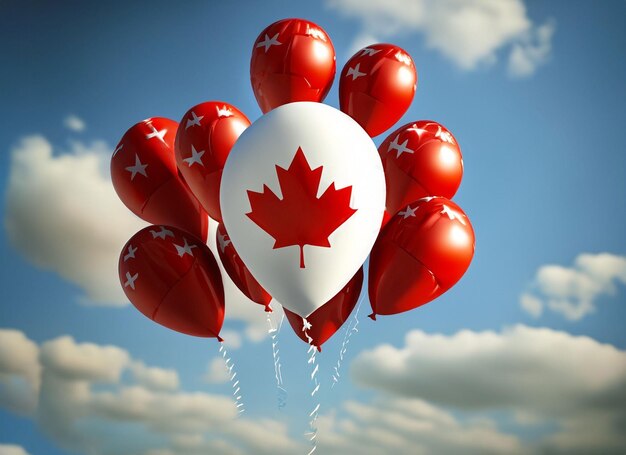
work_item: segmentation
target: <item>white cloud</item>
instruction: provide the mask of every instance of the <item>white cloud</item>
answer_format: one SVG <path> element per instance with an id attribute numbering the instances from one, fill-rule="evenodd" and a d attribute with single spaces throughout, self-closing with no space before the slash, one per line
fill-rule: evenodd
<path id="1" fill-rule="evenodd" d="M 370 404 L 348 401 L 342 405 L 348 417 L 339 418 L 334 412 L 319 419 L 318 425 L 320 437 L 319 442 L 319 453 L 339 454 L 354 453 L 366 455 L 377 455 L 383 453 L 414 454 L 436 454 L 443 453 L 466 454 L 494 454 L 501 453 L 514 454 L 523 452 L 522 445 L 516 436 L 500 432 L 493 421 L 485 419 L 462 421 L 449 412 L 418 399 L 381 398 Z"/>
<path id="2" fill-rule="evenodd" d="M 599 451 L 616 447 L 626 448 L 626 435 L 622 426 L 626 419 L 626 352 L 585 337 L 578 337 L 552 330 L 517 326 L 499 333 L 462 331 L 450 336 L 429 334 L 419 331 L 407 333 L 405 346 L 401 348 L 386 345 L 361 353 L 352 364 L 352 376 L 358 384 L 397 396 L 426 400 L 432 403 L 472 412 L 502 411 L 515 413 L 515 417 L 523 416 L 526 421 L 557 423 L 558 430 L 540 443 L 551 450 L 567 452 L 574 447 L 582 452 Z M 602 439 L 598 437 L 599 426 L 603 428 Z"/>
<path id="3" fill-rule="evenodd" d="M 598 254 L 580 254 L 575 261 L 573 267 L 565 267 L 558 265 L 548 265 L 540 267 L 536 274 L 533 284 L 530 289 L 521 296 L 520 301 L 522 308 L 537 318 L 546 307 L 570 320 L 579 320 L 592 313 L 596 310 L 596 301 L 600 296 L 613 295 L 617 292 L 616 282 L 626 284 L 626 257 L 605 253 Z"/>
<path id="4" fill-rule="evenodd" d="M 550 52 L 553 25 L 536 26 L 528 17 L 525 4 L 521 0 L 328 0 L 325 4 L 346 16 L 360 21 L 362 29 L 356 40 L 365 35 L 377 36 L 387 39 L 397 36 L 419 34 L 423 35 L 426 47 L 439 51 L 461 69 L 472 70 L 482 65 L 495 63 L 499 51 L 512 47 L 509 67 L 510 73 L 518 77 L 530 75 L 542 63 L 546 61 Z"/>
<path id="5" fill-rule="evenodd" d="M 230 329 L 223 329 L 220 334 L 224 340 L 224 344 L 227 349 L 231 350 L 235 350 L 241 348 L 243 341 L 240 332 Z"/>
<path id="6" fill-rule="evenodd" d="M 157 391 L 173 391 L 179 388 L 179 378 L 176 370 L 168 369 L 164 369 L 156 367 L 148 367 L 143 362 L 137 361 L 132 363 L 131 368 L 132 373 L 136 381 L 141 385 L 149 389 Z"/>
<path id="7" fill-rule="evenodd" d="M 26 337 L 22 332 L 15 330 L 6 330 L 0 330 L 0 406 L 21 414 L 31 413 L 36 408 L 36 396 L 39 390 L 40 378 L 40 368 L 38 360 L 39 351 L 37 345 Z"/>
<path id="8" fill-rule="evenodd" d="M 232 397 L 200 392 L 188 392 L 180 390 L 176 373 L 171 370 L 147 366 L 119 347 L 77 342 L 67 335 L 38 345 L 17 330 L 0 330 L 0 378 L 12 375 L 28 385 L 35 372 L 41 372 L 41 383 L 33 384 L 30 390 L 30 398 L 34 403 L 27 413 L 62 447 L 72 451 L 97 455 L 120 455 L 124 454 L 153 455 L 178 454 L 182 455 L 251 453 L 266 454 L 288 454 L 302 452 L 304 447 L 289 437 L 286 424 L 269 419 L 236 418 L 237 411 Z M 0 406 L 8 407 L 3 394 L 13 392 L 0 387 Z"/>
<path id="9" fill-rule="evenodd" d="M 228 370 L 224 361 L 223 357 L 214 357 L 208 365 L 207 370 L 204 376 L 204 380 L 208 383 L 213 384 L 217 384 L 224 383 L 228 382 L 229 378 Z"/>
<path id="10" fill-rule="evenodd" d="M 528 313 L 532 316 L 536 318 L 540 317 L 543 312 L 543 302 L 539 299 L 529 294 L 525 293 L 520 296 L 520 306 Z"/>
<path id="11" fill-rule="evenodd" d="M 108 161 L 112 150 L 104 143 L 97 141 L 87 145 L 77 142 L 72 144 L 68 153 L 54 154 L 52 146 L 43 136 L 30 136 L 24 138 L 12 151 L 9 181 L 6 197 L 5 225 L 9 239 L 29 260 L 41 267 L 54 271 L 67 280 L 78 285 L 85 293 L 84 302 L 107 305 L 124 305 L 128 303 L 120 287 L 117 275 L 117 264 L 119 253 L 125 242 L 145 224 L 131 213 L 117 197 L 108 174 Z"/>
<path id="12" fill-rule="evenodd" d="M 351 372 L 358 383 L 381 391 L 369 403 L 347 400 L 319 418 L 318 453 L 338 454 L 421 453 L 495 454 L 499 453 L 623 453 L 626 443 L 626 352 L 585 337 L 575 337 L 562 332 L 518 326 L 500 333 L 465 331 L 449 336 L 410 332 L 402 349 L 384 345 L 358 355 Z M 146 387 L 145 373 L 173 371 L 146 365 L 119 347 L 76 342 L 66 335 L 38 346 L 17 330 L 0 330 L 0 346 L 12 347 L 0 351 L 0 376 L 10 373 L 27 383 L 35 371 L 41 372 L 41 384 L 30 388 L 35 404 L 29 414 L 60 446 L 79 453 L 119 455 L 280 454 L 305 453 L 307 449 L 302 436 L 291 436 L 288 423 L 256 417 L 236 417 L 235 402 L 228 396 L 199 392 L 186 392 L 177 387 Z M 518 436 L 516 427 L 541 426 L 534 441 Z M 493 411 L 512 416 L 505 432 L 494 419 Z M 213 362 L 225 371 L 222 359 Z"/>
<path id="13" fill-rule="evenodd" d="M 95 455 L 112 454 L 170 455 L 231 454 L 280 454 L 303 453 L 307 450 L 302 437 L 291 437 L 286 423 L 264 418 L 237 418 L 233 400 L 229 397 L 205 393 L 182 391 L 178 388 L 166 390 L 145 386 L 145 372 L 170 371 L 146 366 L 119 347 L 76 342 L 67 336 L 48 341 L 40 348 L 18 331 L 2 330 L 0 334 L 0 342 L 18 338 L 39 352 L 41 375 L 40 392 L 30 391 L 37 402 L 31 413 L 42 429 L 62 447 L 82 453 L 88 450 Z M 348 415 L 339 421 L 334 413 L 320 417 L 320 453 L 382 453 L 386 447 L 394 447 L 401 453 L 416 453 L 411 449 L 421 443 L 426 452 L 485 453 L 504 451 L 515 453 L 519 444 L 516 437 L 499 432 L 493 423 L 482 420 L 463 422 L 442 409 L 417 400 L 378 400 L 370 405 L 347 401 L 341 408 Z M 24 348 L 5 350 L 0 365 L 18 365 Z M 220 357 L 211 362 L 225 374 L 226 369 Z M 25 375 L 35 368 L 11 367 L 11 371 L 21 371 Z M 37 357 L 31 354 L 29 364 L 38 364 Z M 128 385 L 124 378 L 135 380 Z"/>
<path id="14" fill-rule="evenodd" d="M 29 453 L 22 447 L 17 445 L 5 444 L 0 444 L 0 455 L 29 455 Z"/>
<path id="15" fill-rule="evenodd" d="M 54 371 L 54 374 L 69 380 L 114 383 L 118 382 L 123 370 L 129 365 L 130 359 L 127 352 L 115 346 L 102 346 L 90 343 L 77 344 L 70 336 L 64 336 L 45 343 L 41 346 L 40 357 L 41 363 L 47 372 Z"/>
<path id="16" fill-rule="evenodd" d="M 526 77 L 531 75 L 536 71 L 537 67 L 543 64 L 549 59 L 552 46 L 552 38 L 555 30 L 555 26 L 553 22 L 549 22 L 535 28 L 527 35 L 526 39 L 514 45 L 510 51 L 508 66 L 509 74 L 515 77 Z"/>
<path id="17" fill-rule="evenodd" d="M 86 126 L 85 122 L 77 116 L 72 114 L 67 116 L 64 120 L 64 126 L 70 130 L 76 132 L 81 132 L 85 130 Z"/>

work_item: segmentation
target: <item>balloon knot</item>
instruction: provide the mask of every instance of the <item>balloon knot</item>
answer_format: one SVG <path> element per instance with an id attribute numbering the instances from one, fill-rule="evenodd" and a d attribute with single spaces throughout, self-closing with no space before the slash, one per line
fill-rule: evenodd
<path id="1" fill-rule="evenodd" d="M 321 354 L 322 349 L 321 351 L 321 346 L 316 346 L 319 353 L 320 352 Z"/>
<path id="2" fill-rule="evenodd" d="M 369 315 L 367 316 L 374 321 L 376 321 L 376 313 L 373 313 Z"/>
<path id="3" fill-rule="evenodd" d="M 218 335 L 216 335 L 217 341 L 221 343 L 224 342 L 224 339 L 222 338 Z"/>
<path id="4" fill-rule="evenodd" d="M 265 312 L 272 313 L 270 312 L 274 312 L 273 311 L 269 304 L 268 303 L 265 307 Z"/>

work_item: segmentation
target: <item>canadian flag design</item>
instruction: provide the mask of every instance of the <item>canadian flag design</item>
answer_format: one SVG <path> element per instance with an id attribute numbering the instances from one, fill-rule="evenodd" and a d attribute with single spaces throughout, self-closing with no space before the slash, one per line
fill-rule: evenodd
<path id="1" fill-rule="evenodd" d="M 233 244 L 245 264 L 264 289 L 284 306 L 300 316 L 306 317 L 338 293 L 354 275 L 364 262 L 379 232 L 385 204 L 385 178 L 376 147 L 366 132 L 349 116 L 327 105 L 309 102 L 299 102 L 281 106 L 262 117 L 245 130 L 231 151 L 224 168 L 220 192 L 223 221 Z"/>

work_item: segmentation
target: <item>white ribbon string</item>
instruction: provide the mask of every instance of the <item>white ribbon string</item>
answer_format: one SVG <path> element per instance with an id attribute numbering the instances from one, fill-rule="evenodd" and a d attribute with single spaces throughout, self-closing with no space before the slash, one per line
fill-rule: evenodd
<path id="1" fill-rule="evenodd" d="M 232 394 L 235 401 L 237 411 L 239 415 L 245 412 L 245 409 L 240 391 L 239 380 L 235 378 L 237 377 L 237 373 L 238 372 L 234 371 L 235 365 L 231 358 L 228 356 L 227 351 L 225 347 L 223 342 L 221 341 L 219 351 L 224 359 L 225 365 L 228 371 L 229 380 L 230 380 L 232 388 Z"/>
<path id="2" fill-rule="evenodd" d="M 282 367 L 279 354 L 280 352 L 278 345 L 278 335 L 280 332 L 285 317 L 284 312 L 277 328 L 273 327 L 272 321 L 269 312 L 267 312 L 268 333 L 271 338 L 272 350 L 275 373 L 275 377 L 277 390 L 277 405 L 279 410 L 285 407 L 287 403 L 287 393 L 283 386 Z"/>
<path id="3" fill-rule="evenodd" d="M 308 362 L 311 366 L 312 370 L 310 376 L 313 387 L 310 394 L 312 398 L 317 394 L 320 388 L 320 384 L 318 378 L 319 365 L 316 362 L 317 347 L 313 343 L 313 339 L 309 335 L 307 330 L 311 328 L 311 324 L 303 317 L 303 329 L 306 339 L 310 346 L 307 353 L 309 356 Z M 313 454 L 317 448 L 317 437 L 318 431 L 316 424 L 319 414 L 320 404 L 318 401 L 309 415 L 310 419 L 309 423 L 310 431 L 304 434 L 309 437 L 312 447 L 308 454 L 309 455 Z"/>
<path id="4" fill-rule="evenodd" d="M 352 334 L 358 332 L 358 328 L 359 322 L 358 316 L 360 309 L 362 299 L 359 299 L 353 318 L 349 322 L 345 332 L 344 337 L 342 344 L 336 364 L 333 368 L 332 381 L 331 390 L 339 382 L 340 378 L 340 372 L 343 361 L 347 351 L 348 345 L 350 341 Z M 354 325 L 351 324 L 354 319 Z"/>

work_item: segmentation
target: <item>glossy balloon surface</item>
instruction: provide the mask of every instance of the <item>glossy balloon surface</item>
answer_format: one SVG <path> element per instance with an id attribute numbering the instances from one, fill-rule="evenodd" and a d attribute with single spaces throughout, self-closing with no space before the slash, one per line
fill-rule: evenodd
<path id="1" fill-rule="evenodd" d="M 217 226 L 216 239 L 216 245 L 220 259 L 224 268 L 233 282 L 242 293 L 251 300 L 266 307 L 266 311 L 271 311 L 269 306 L 272 298 L 252 275 L 239 256 L 223 224 L 221 223 Z"/>
<path id="2" fill-rule="evenodd" d="M 368 288 L 370 301 L 374 314 L 390 315 L 407 311 L 429 302 L 451 288 L 465 273 L 473 257 L 475 240 L 474 232 L 469 220 L 460 207 L 448 199 L 439 197 L 429 197 L 410 204 L 396 214 L 380 234 L 370 256 Z"/>
<path id="3" fill-rule="evenodd" d="M 213 255 L 205 244 L 197 238 L 177 228 L 160 225 L 147 227 L 135 234 L 127 243 L 120 254 L 118 271 L 121 285 L 127 297 L 136 308 L 147 317 L 170 329 L 190 335 L 202 337 L 218 337 L 224 319 L 224 290 L 218 265 Z"/>
<path id="4" fill-rule="evenodd" d="M 363 269 L 361 268 L 339 293 L 326 303 L 316 310 L 306 318 L 311 327 L 305 331 L 303 330 L 304 324 L 303 318 L 285 308 L 285 314 L 293 330 L 299 338 L 308 343 L 307 335 L 313 339 L 312 344 L 320 350 L 321 345 L 334 335 L 349 317 L 357 303 L 362 290 L 363 278 Z"/>
<path id="5" fill-rule="evenodd" d="M 111 159 L 111 176 L 114 187 L 119 197 L 132 212 L 149 223 L 171 225 L 185 230 L 202 239 L 207 239 L 208 221 L 207 215 L 178 172 L 175 159 L 174 145 L 178 124 L 170 119 L 155 117 L 136 124 L 127 131 L 119 142 Z"/>
<path id="6" fill-rule="evenodd" d="M 431 121 L 419 121 L 409 123 L 397 129 L 386 138 L 378 149 L 384 168 L 387 188 L 386 211 L 393 215 L 410 203 L 426 196 L 441 196 L 451 199 L 459 188 L 463 174 L 463 162 L 459 145 L 451 133 L 441 124 Z"/>
<path id="7" fill-rule="evenodd" d="M 370 137 L 347 115 L 323 103 L 299 102 L 281 106 L 260 118 L 243 133 L 231 151 L 222 175 L 221 202 L 224 225 L 243 262 L 263 288 L 283 306 L 300 315 L 306 317 L 337 294 L 361 267 L 377 237 L 383 217 L 385 190 L 383 169 L 376 148 Z"/>
<path id="8" fill-rule="evenodd" d="M 219 191 L 223 167 L 232 147 L 240 135 L 251 124 L 246 116 L 232 105 L 219 101 L 211 101 L 195 105 L 184 115 L 177 133 L 175 145 L 177 166 L 189 187 L 211 218 L 221 222 L 222 218 L 219 203 Z"/>
<path id="9" fill-rule="evenodd" d="M 323 29 L 312 22 L 301 19 L 285 19 L 273 23 L 261 32 L 253 45 L 250 67 L 251 84 L 260 109 L 265 113 L 281 105 L 298 101 L 308 101 L 319 102 L 323 101 L 331 87 L 335 74 L 336 68 L 334 47 L 329 37 Z"/>
<path id="10" fill-rule="evenodd" d="M 373 44 L 357 52 L 345 65 L 341 73 L 339 90 L 340 106 L 341 110 L 356 120 L 367 132 L 372 137 L 377 136 L 393 126 L 402 116 L 409 107 L 413 99 L 417 85 L 417 75 L 414 63 L 409 54 L 399 47 L 391 44 Z"/>

